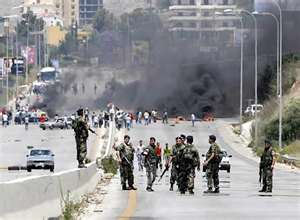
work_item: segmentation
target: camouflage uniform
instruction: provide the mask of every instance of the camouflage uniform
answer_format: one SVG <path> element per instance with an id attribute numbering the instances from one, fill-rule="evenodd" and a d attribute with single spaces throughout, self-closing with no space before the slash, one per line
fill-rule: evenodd
<path id="1" fill-rule="evenodd" d="M 124 142 L 117 147 L 116 148 L 116 149 L 119 153 L 121 161 L 120 164 L 120 169 L 121 183 L 124 189 L 125 187 L 126 189 L 126 182 L 128 182 L 129 187 L 132 187 L 134 183 L 133 168 L 134 152 L 134 148 L 133 148 L 131 143 L 130 142 L 127 146 Z"/>
<path id="2" fill-rule="evenodd" d="M 177 156 L 179 149 L 183 146 L 181 145 L 176 144 L 172 147 L 172 151 L 170 157 L 171 155 L 172 160 L 172 164 L 170 180 L 171 188 L 177 180 L 178 174 L 178 160 Z"/>
<path id="3" fill-rule="evenodd" d="M 274 157 L 274 152 L 271 147 L 267 148 L 266 147 L 261 157 L 260 163 L 260 167 L 263 183 L 263 187 L 261 191 L 270 192 L 272 192 L 272 182 L 273 174 L 272 165 Z"/>
<path id="4" fill-rule="evenodd" d="M 187 144 L 181 149 L 180 149 L 178 154 L 179 160 L 179 164 L 178 183 L 179 189 L 181 193 L 185 193 L 187 189 L 192 193 L 193 193 L 194 186 L 195 170 L 196 167 L 199 167 L 200 163 L 199 153 L 193 144 Z"/>
<path id="5" fill-rule="evenodd" d="M 213 187 L 214 185 L 215 189 L 219 189 L 219 178 L 218 174 L 219 170 L 219 163 L 217 160 L 217 156 L 220 152 L 220 148 L 216 143 L 212 143 L 206 155 L 206 159 L 208 159 L 214 152 L 215 157 L 207 164 L 206 174 L 207 180 L 207 185 L 209 190 L 211 190 Z"/>
<path id="6" fill-rule="evenodd" d="M 155 150 L 155 145 L 154 147 L 150 145 L 146 147 L 143 152 L 144 152 L 143 154 L 145 155 L 144 160 L 144 165 L 146 169 L 147 179 L 147 187 L 153 188 L 152 187 L 152 186 L 156 178 L 156 173 L 157 167 L 156 168 L 157 158 Z"/>
<path id="7" fill-rule="evenodd" d="M 83 117 L 80 116 L 80 117 L 74 120 L 72 124 L 72 128 L 73 128 L 75 132 L 75 136 L 77 153 L 77 158 L 79 165 L 85 164 L 84 163 L 84 161 L 86 157 L 87 153 L 87 147 L 88 129 L 89 129 L 87 124 Z"/>

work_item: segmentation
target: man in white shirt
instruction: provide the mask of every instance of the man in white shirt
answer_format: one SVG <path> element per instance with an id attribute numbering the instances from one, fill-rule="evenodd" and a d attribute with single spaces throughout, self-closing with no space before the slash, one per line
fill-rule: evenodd
<path id="1" fill-rule="evenodd" d="M 149 123 L 149 115 L 148 111 L 145 111 L 144 115 L 145 125 L 148 125 Z"/>

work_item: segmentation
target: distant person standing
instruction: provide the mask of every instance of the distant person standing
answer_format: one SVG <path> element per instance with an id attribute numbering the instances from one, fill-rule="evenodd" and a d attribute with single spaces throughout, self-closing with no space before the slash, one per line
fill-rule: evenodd
<path id="1" fill-rule="evenodd" d="M 8 126 L 8 117 L 7 113 L 3 113 L 2 118 L 2 124 L 4 127 Z"/>
<path id="2" fill-rule="evenodd" d="M 171 149 L 169 147 L 167 142 L 165 145 L 165 147 L 163 152 L 164 162 L 167 163 L 169 161 L 171 153 Z"/>
<path id="3" fill-rule="evenodd" d="M 138 113 L 138 123 L 141 124 L 142 124 L 142 112 L 140 110 Z"/>
<path id="4" fill-rule="evenodd" d="M 144 114 L 145 125 L 149 125 L 149 119 L 150 115 L 148 111 L 145 111 Z"/>
<path id="5" fill-rule="evenodd" d="M 147 186 L 146 190 L 149 192 L 153 192 L 154 190 L 152 189 L 153 183 L 154 183 L 156 178 L 156 174 L 157 168 L 156 169 L 157 162 L 157 158 L 155 150 L 156 146 L 155 143 L 156 141 L 154 137 L 152 137 L 151 136 L 149 145 L 145 148 L 143 152 L 144 158 L 144 165 L 146 169 L 147 177 Z"/>
<path id="6" fill-rule="evenodd" d="M 191 116 L 192 125 L 194 128 L 195 124 L 195 121 L 196 117 L 195 119 L 195 114 L 192 113 Z"/>
<path id="7" fill-rule="evenodd" d="M 145 147 L 143 144 L 143 141 L 141 140 L 140 139 L 139 144 L 136 149 L 136 154 L 138 162 L 138 169 L 139 171 L 143 171 L 143 157 L 142 153 Z"/>
<path id="8" fill-rule="evenodd" d="M 24 120 L 25 124 L 25 130 L 28 130 L 29 122 L 29 116 L 27 113 Z"/>
<path id="9" fill-rule="evenodd" d="M 134 190 L 138 189 L 134 187 L 133 163 L 134 157 L 134 153 L 135 151 L 130 142 L 130 138 L 127 134 L 124 137 L 124 142 L 122 143 L 118 146 L 113 146 L 114 149 L 118 152 L 120 167 L 120 172 L 121 180 L 122 190 Z M 126 184 L 126 183 L 128 183 L 128 188 Z"/>
<path id="10" fill-rule="evenodd" d="M 158 141 L 155 149 L 155 151 L 157 158 L 157 162 L 156 166 L 157 170 L 159 166 L 161 171 L 162 169 L 161 155 L 162 156 L 161 154 L 162 150 L 159 142 Z"/>
<path id="11" fill-rule="evenodd" d="M 85 92 L 85 85 L 86 84 L 82 83 L 82 94 L 86 93 Z"/>
<path id="12" fill-rule="evenodd" d="M 94 87 L 94 93 L 96 96 L 97 92 L 97 84 L 95 84 Z"/>
<path id="13" fill-rule="evenodd" d="M 165 111 L 163 113 L 163 124 L 168 124 L 168 113 L 169 112 Z"/>
<path id="14" fill-rule="evenodd" d="M 203 166 L 207 166 L 206 173 L 207 179 L 207 183 L 208 189 L 203 193 L 219 193 L 219 165 L 221 161 L 220 154 L 221 154 L 221 150 L 217 143 L 216 142 L 216 136 L 214 135 L 210 135 L 209 137 L 209 141 L 210 147 L 206 155 L 206 159 L 203 164 Z M 213 192 L 213 185 L 215 189 Z"/>
<path id="15" fill-rule="evenodd" d="M 84 110 L 82 109 L 77 110 L 78 118 L 76 118 L 72 124 L 72 128 L 73 128 L 75 133 L 76 147 L 77 152 L 78 168 L 86 168 L 84 162 L 86 158 L 87 152 L 87 143 L 88 135 L 89 128 L 87 123 L 84 117 Z"/>
<path id="16" fill-rule="evenodd" d="M 271 141 L 267 140 L 265 140 L 265 147 L 263 153 L 261 157 L 259 166 L 260 170 L 260 180 L 261 178 L 263 182 L 263 186 L 262 189 L 258 192 L 268 192 L 268 193 L 272 192 L 273 180 L 273 171 L 275 163 L 275 153 L 272 147 Z"/>

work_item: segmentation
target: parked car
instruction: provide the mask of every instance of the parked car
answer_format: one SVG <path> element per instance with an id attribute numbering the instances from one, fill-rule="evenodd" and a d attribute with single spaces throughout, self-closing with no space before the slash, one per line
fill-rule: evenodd
<path id="1" fill-rule="evenodd" d="M 262 111 L 263 109 L 263 105 L 259 104 L 255 105 L 255 104 L 252 105 L 247 107 L 245 111 L 243 112 L 246 114 L 252 115 L 253 116 L 255 115 L 255 111 L 258 113 Z"/>
<path id="2" fill-rule="evenodd" d="M 233 155 L 228 155 L 226 150 L 222 149 L 221 152 L 223 155 L 221 163 L 219 165 L 219 170 L 226 170 L 228 174 L 229 173 L 230 173 L 231 168 L 230 159 L 232 156 Z M 207 167 L 205 166 L 203 166 L 203 170 L 201 171 L 206 172 Z M 202 153 L 202 157 L 205 157 L 204 153 L 203 155 Z"/>
<path id="3" fill-rule="evenodd" d="M 51 129 L 58 128 L 63 129 L 69 127 L 71 127 L 72 123 L 72 121 L 71 117 L 68 117 L 67 120 L 67 127 L 64 120 L 65 119 L 61 117 L 54 121 L 50 122 L 45 122 L 40 124 L 40 128 L 44 129 L 42 130 Z"/>
<path id="4" fill-rule="evenodd" d="M 54 155 L 51 150 L 45 149 L 34 149 L 34 148 L 30 150 L 28 155 L 26 155 L 27 159 L 27 171 L 30 172 L 31 172 L 32 169 L 48 169 L 51 171 L 49 172 L 54 172 Z"/>

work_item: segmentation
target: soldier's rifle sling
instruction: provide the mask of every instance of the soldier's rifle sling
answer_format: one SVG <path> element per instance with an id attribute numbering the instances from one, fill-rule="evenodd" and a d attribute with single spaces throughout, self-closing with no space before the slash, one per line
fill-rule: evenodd
<path id="1" fill-rule="evenodd" d="M 132 169 L 132 165 L 129 161 L 128 158 L 124 155 L 122 151 L 119 151 L 122 156 L 131 167 Z"/>

